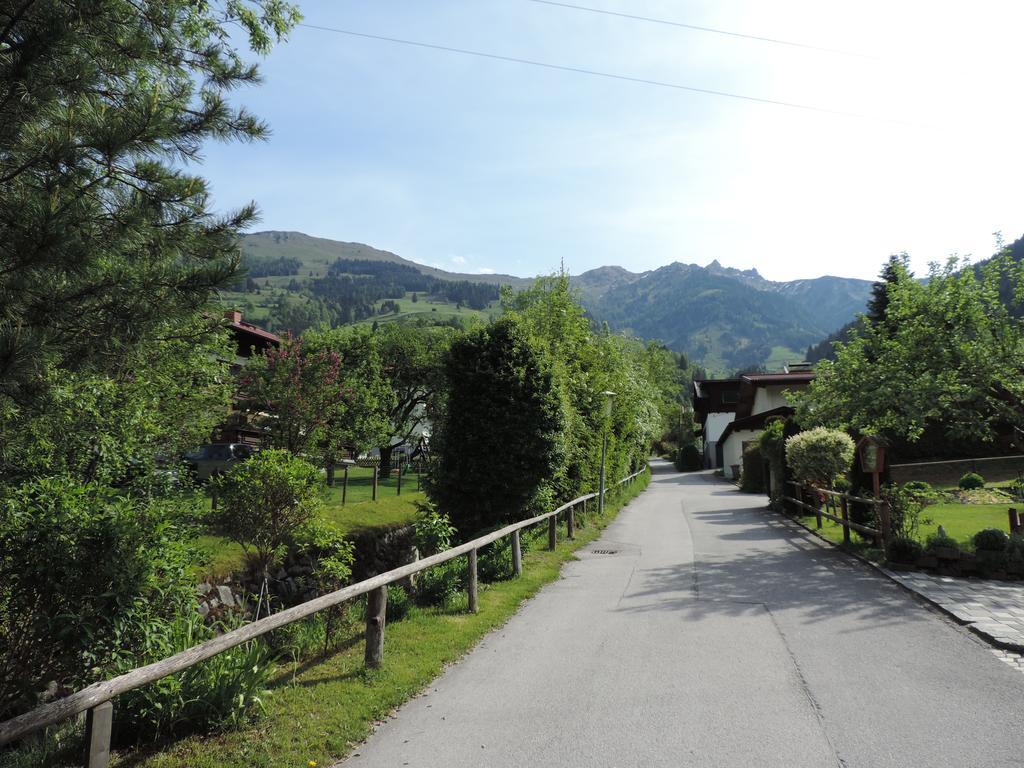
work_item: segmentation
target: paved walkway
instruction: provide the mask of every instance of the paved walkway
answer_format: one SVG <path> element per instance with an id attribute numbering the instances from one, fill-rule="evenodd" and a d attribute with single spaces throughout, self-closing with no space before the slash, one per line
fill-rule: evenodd
<path id="1" fill-rule="evenodd" d="M 931 602 L 958 621 L 1001 648 L 1019 653 L 1024 652 L 1024 585 L 1001 581 L 945 577 L 913 572 L 899 572 L 881 569 L 889 576 L 905 587 Z"/>
<path id="2" fill-rule="evenodd" d="M 999 661 L 985 642 L 872 569 L 823 544 L 813 536 L 751 506 L 751 498 L 705 474 L 679 475 L 660 462 L 650 489 L 631 504 L 594 544 L 504 626 L 389 719 L 344 764 L 346 768 L 556 766 L 738 766 L 833 767 L 1024 766 L 1024 676 Z"/>

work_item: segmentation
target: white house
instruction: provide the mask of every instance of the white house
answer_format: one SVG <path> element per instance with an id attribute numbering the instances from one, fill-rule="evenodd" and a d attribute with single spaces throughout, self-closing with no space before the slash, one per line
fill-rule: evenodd
<path id="1" fill-rule="evenodd" d="M 722 467 L 726 478 L 735 479 L 742 464 L 743 451 L 747 444 L 756 438 L 770 417 L 777 416 L 785 418 L 795 412 L 786 394 L 804 388 L 815 378 L 809 364 L 790 365 L 783 373 L 763 374 L 746 374 L 737 379 L 709 380 L 694 382 L 695 394 L 695 413 L 704 427 L 706 453 L 705 458 L 706 466 L 713 468 Z M 736 403 L 731 414 L 723 409 L 724 403 L 715 401 L 715 393 L 736 391 Z M 708 461 L 707 446 L 713 432 L 713 461 Z M 702 410 L 696 404 L 703 393 Z M 727 415 L 730 419 L 722 426 L 723 420 Z M 713 406 L 722 409 L 712 411 Z"/>

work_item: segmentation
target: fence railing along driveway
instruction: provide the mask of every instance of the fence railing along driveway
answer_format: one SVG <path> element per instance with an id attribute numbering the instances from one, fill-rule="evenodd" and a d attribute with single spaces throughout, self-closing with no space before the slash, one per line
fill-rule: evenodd
<path id="1" fill-rule="evenodd" d="M 480 548 L 511 535 L 514 574 L 518 576 L 522 571 L 520 530 L 548 520 L 548 545 L 552 550 L 556 547 L 558 515 L 565 513 L 568 538 L 574 538 L 576 508 L 599 495 L 594 493 L 576 498 L 552 511 L 507 526 L 458 546 L 321 596 L 248 624 L 162 660 L 133 670 L 117 677 L 95 683 L 71 695 L 46 704 L 0 724 L 0 747 L 41 729 L 86 711 L 86 768 L 104 768 L 108 765 L 113 712 L 112 699 L 118 695 L 180 672 L 218 654 L 270 632 L 365 594 L 368 595 L 365 662 L 370 667 L 380 666 L 383 657 L 388 585 L 464 555 L 468 555 L 468 609 L 477 612 L 477 555 Z M 628 485 L 646 471 L 647 467 L 619 481 L 616 486 Z"/>

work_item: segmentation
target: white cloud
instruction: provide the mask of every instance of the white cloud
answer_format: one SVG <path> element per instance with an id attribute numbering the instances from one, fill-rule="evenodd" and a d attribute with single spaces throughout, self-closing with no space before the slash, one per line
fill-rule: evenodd
<path id="1" fill-rule="evenodd" d="M 497 270 L 487 267 L 478 267 L 474 270 L 476 274 L 495 274 Z"/>
<path id="2" fill-rule="evenodd" d="M 460 265 L 464 265 L 468 262 L 464 257 L 460 256 L 451 256 L 451 262 Z"/>

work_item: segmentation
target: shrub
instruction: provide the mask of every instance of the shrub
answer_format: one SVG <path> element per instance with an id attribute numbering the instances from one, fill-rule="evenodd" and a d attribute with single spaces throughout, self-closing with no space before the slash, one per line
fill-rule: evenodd
<path id="1" fill-rule="evenodd" d="M 230 649 L 179 673 L 118 696 L 115 739 L 120 743 L 140 742 L 183 731 L 242 724 L 260 711 L 271 669 L 264 644 L 257 640 Z M 144 646 L 137 656 L 125 658 L 113 674 L 121 674 L 139 666 L 163 659 L 214 637 L 218 628 L 208 626 L 192 605 L 182 605 L 180 610 L 172 619 L 165 621 L 154 618 Z"/>
<path id="2" fill-rule="evenodd" d="M 51 680 L 71 689 L 93 681 L 121 658 L 134 659 L 134 651 L 148 641 L 152 625 L 173 615 L 179 604 L 196 596 L 190 568 L 196 553 L 184 542 L 190 537 L 191 517 L 198 511 L 186 502 L 125 497 L 108 488 L 64 478 L 48 478 L 29 483 L 0 500 L 0 720 L 32 707 L 40 690 Z"/>
<path id="3" fill-rule="evenodd" d="M 224 534 L 240 544 L 247 553 L 252 552 L 256 562 L 265 577 L 271 565 L 280 560 L 288 542 L 292 540 L 300 527 L 313 519 L 321 504 L 322 489 L 318 469 L 311 464 L 283 450 L 266 450 L 232 468 L 229 472 L 211 481 L 220 497 L 220 506 L 211 513 L 211 523 Z"/>
<path id="4" fill-rule="evenodd" d="M 844 476 L 840 475 L 834 480 L 833 489 L 838 492 L 845 493 L 849 492 L 852 486 L 850 480 Z"/>
<path id="5" fill-rule="evenodd" d="M 765 489 L 763 458 L 756 442 L 749 445 L 744 449 L 742 460 L 742 472 L 740 482 L 740 489 L 745 492 L 756 493 L 763 493 Z"/>
<path id="6" fill-rule="evenodd" d="M 890 541 L 887 557 L 891 562 L 902 564 L 913 564 L 922 553 L 922 548 L 919 542 L 911 538 L 900 536 Z"/>
<path id="7" fill-rule="evenodd" d="M 921 500 L 903 486 L 887 485 L 882 487 L 880 495 L 883 501 L 888 502 L 890 509 L 890 521 L 891 531 L 894 536 L 913 539 L 917 538 L 922 513 L 924 506 Z M 873 513 L 872 527 L 876 527 L 880 524 L 877 518 L 877 513 Z"/>
<path id="8" fill-rule="evenodd" d="M 450 521 L 447 515 L 441 512 L 432 504 L 417 503 L 417 516 L 413 524 L 415 545 L 422 556 L 429 556 L 450 548 L 456 530 Z"/>
<path id="9" fill-rule="evenodd" d="M 478 575 L 481 582 L 493 582 L 511 579 L 514 574 L 512 558 L 511 538 L 506 538 L 486 546 L 479 551 L 478 568 Z M 521 550 L 523 539 L 521 536 Z"/>
<path id="10" fill-rule="evenodd" d="M 818 427 L 790 437 L 785 443 L 786 462 L 792 470 L 797 481 L 830 488 L 836 477 L 844 474 L 851 468 L 855 448 L 853 440 L 844 432 L 823 427 Z"/>
<path id="11" fill-rule="evenodd" d="M 980 552 L 1005 552 L 1010 541 L 1010 537 L 1004 531 L 994 528 L 988 528 L 977 532 L 972 539 L 975 549 Z"/>
<path id="12" fill-rule="evenodd" d="M 683 472 L 698 471 L 703 468 L 703 462 L 701 454 L 697 446 L 693 444 L 689 444 L 679 449 L 675 454 L 674 464 L 677 470 Z"/>
<path id="13" fill-rule="evenodd" d="M 387 621 L 391 622 L 403 620 L 407 616 L 411 606 L 411 602 L 408 593 L 404 587 L 399 584 L 392 584 L 388 586 L 388 592 L 386 612 Z"/>
<path id="14" fill-rule="evenodd" d="M 318 583 L 318 588 L 321 592 L 335 590 L 350 580 L 354 558 L 354 545 L 332 525 L 319 518 L 315 518 L 304 523 L 293 532 L 288 546 L 293 550 L 304 553 L 312 558 L 314 562 L 313 574 Z"/>
<path id="15" fill-rule="evenodd" d="M 943 549 L 948 549 L 959 550 L 959 545 L 957 541 L 940 529 L 940 531 L 928 537 L 925 548 L 928 552 L 932 552 Z"/>
<path id="16" fill-rule="evenodd" d="M 968 472 L 961 477 L 958 484 L 960 488 L 966 490 L 979 489 L 984 487 L 985 481 L 981 475 L 973 472 Z"/>
<path id="17" fill-rule="evenodd" d="M 902 485 L 902 489 L 909 494 L 925 503 L 930 503 L 935 497 L 936 493 L 933 487 L 929 483 L 922 481 L 910 481 Z"/>
<path id="18" fill-rule="evenodd" d="M 444 606 L 460 591 L 467 577 L 465 561 L 460 557 L 428 569 L 420 573 L 416 583 L 415 600 L 417 604 L 428 606 Z"/>

